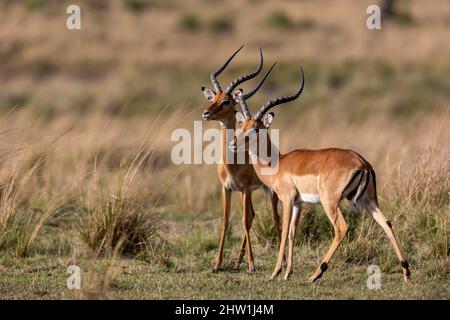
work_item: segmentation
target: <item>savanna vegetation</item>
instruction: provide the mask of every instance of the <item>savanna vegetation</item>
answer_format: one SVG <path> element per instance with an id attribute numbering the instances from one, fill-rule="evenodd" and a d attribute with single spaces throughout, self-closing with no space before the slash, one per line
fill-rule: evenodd
<path id="1" fill-rule="evenodd" d="M 372 1 L 289 1 L 155 0 L 79 1 L 82 12 L 82 30 L 69 32 L 65 26 L 67 1 L 24 0 L 0 3 L 0 299 L 118 298 L 149 299 L 197 298 L 228 299 L 450 299 L 450 42 L 450 15 L 447 1 L 399 1 L 395 17 L 386 21 L 379 32 L 365 28 L 366 8 Z M 224 268 L 220 273 L 210 272 L 218 246 L 221 214 L 220 187 L 215 165 L 174 165 L 171 161 L 171 132 L 176 128 L 193 129 L 193 120 L 199 120 L 206 103 L 199 87 L 210 86 L 208 74 L 242 43 L 247 45 L 220 78 L 223 83 L 257 66 L 259 44 L 263 47 L 267 65 L 277 60 L 278 66 L 260 92 L 248 103 L 253 110 L 271 97 L 295 91 L 300 63 L 305 70 L 306 88 L 300 100 L 277 109 L 273 127 L 280 129 L 281 152 L 299 148 L 341 147 L 354 149 L 365 156 L 376 168 L 381 208 L 392 222 L 403 251 L 411 265 L 412 284 L 403 284 L 400 266 L 385 234 L 369 215 L 343 208 L 351 229 L 323 278 L 313 285 L 307 282 L 331 242 L 333 231 L 321 207 L 308 206 L 297 236 L 294 272 L 289 281 L 267 281 L 276 259 L 276 235 L 271 219 L 269 199 L 259 190 L 253 196 L 256 215 L 252 234 L 257 273 L 247 274 L 245 264 L 236 266 L 242 231 L 238 195 L 233 196 L 232 224 L 226 244 Z M 81 290 L 69 290 L 66 285 L 68 265 L 79 265 L 82 272 Z M 370 290 L 366 287 L 368 265 L 378 265 L 382 273 L 382 289 Z M 218 126 L 208 121 L 203 128 Z"/>

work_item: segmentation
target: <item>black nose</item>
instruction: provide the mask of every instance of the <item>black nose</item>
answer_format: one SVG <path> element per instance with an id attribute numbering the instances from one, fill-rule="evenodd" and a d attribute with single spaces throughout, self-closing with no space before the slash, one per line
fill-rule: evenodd
<path id="1" fill-rule="evenodd" d="M 210 113 L 211 112 L 207 111 L 203 113 L 202 116 L 204 119 L 208 119 L 210 117 Z"/>

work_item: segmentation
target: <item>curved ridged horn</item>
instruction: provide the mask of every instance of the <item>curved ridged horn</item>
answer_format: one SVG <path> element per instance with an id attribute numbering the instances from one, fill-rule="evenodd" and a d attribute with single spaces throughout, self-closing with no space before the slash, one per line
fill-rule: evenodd
<path id="1" fill-rule="evenodd" d="M 243 112 L 243 114 L 246 119 L 250 119 L 251 118 L 251 114 L 248 107 L 246 103 L 246 100 L 254 95 L 260 88 L 272 70 L 276 65 L 276 63 L 274 63 L 269 70 L 268 70 L 263 78 L 257 86 L 252 90 L 244 94 L 242 94 L 238 96 L 241 108 Z"/>
<path id="2" fill-rule="evenodd" d="M 302 92 L 303 91 L 305 82 L 304 77 L 303 68 L 301 68 L 301 86 L 298 91 L 294 94 L 290 96 L 277 98 L 269 100 L 257 113 L 254 118 L 256 120 L 261 120 L 265 113 L 269 110 L 277 105 L 289 102 L 298 98 Z"/>
<path id="3" fill-rule="evenodd" d="M 243 44 L 239 49 L 235 51 L 227 61 L 218 69 L 214 71 L 210 74 L 211 81 L 217 93 L 220 92 L 222 92 L 222 90 L 219 83 L 216 78 L 228 65 L 230 62 L 234 57 L 244 46 Z"/>
<path id="4" fill-rule="evenodd" d="M 240 84 L 253 78 L 257 76 L 260 72 L 262 68 L 263 64 L 263 56 L 262 49 L 260 46 L 260 63 L 257 69 L 253 72 L 233 80 L 228 87 L 227 87 L 225 92 L 230 95 L 234 89 Z"/>

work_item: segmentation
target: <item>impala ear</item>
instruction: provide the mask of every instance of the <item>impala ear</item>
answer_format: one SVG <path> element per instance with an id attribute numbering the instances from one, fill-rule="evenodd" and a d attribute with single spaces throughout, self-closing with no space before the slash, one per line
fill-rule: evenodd
<path id="1" fill-rule="evenodd" d="M 243 90 L 240 88 L 238 89 L 234 92 L 233 97 L 236 103 L 239 103 L 239 97 L 243 94 Z"/>
<path id="2" fill-rule="evenodd" d="M 263 126 L 264 124 L 265 128 L 268 128 L 269 127 L 274 118 L 274 113 L 271 112 L 271 113 L 266 114 L 263 119 Z"/>
<path id="3" fill-rule="evenodd" d="M 214 98 L 216 94 L 213 90 L 203 87 L 201 89 L 205 97 L 208 101 L 212 101 Z"/>
<path id="4" fill-rule="evenodd" d="M 242 124 L 245 120 L 244 116 L 239 112 L 237 112 L 235 113 L 236 121 L 240 124 Z"/>

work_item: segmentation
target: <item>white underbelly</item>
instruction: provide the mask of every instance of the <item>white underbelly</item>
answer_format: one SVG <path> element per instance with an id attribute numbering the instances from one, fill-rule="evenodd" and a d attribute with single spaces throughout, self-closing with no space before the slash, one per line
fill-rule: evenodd
<path id="1" fill-rule="evenodd" d="M 300 193 L 300 194 L 297 200 L 300 202 L 309 203 L 316 203 L 314 204 L 320 203 L 320 195 L 318 194 L 312 194 L 304 193 Z"/>
<path id="2" fill-rule="evenodd" d="M 235 179 L 231 176 L 224 182 L 224 184 L 225 188 L 232 191 L 244 191 L 244 187 L 241 182 Z"/>

